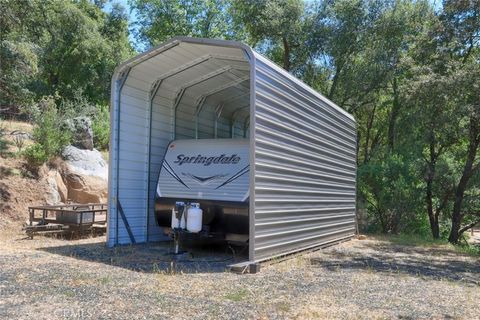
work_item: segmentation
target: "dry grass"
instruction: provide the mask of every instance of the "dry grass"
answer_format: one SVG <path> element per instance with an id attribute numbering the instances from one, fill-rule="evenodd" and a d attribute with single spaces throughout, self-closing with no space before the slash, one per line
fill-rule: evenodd
<path id="1" fill-rule="evenodd" d="M 17 140 L 22 143 L 17 145 L 16 136 L 11 134 L 15 131 L 30 134 L 32 134 L 33 130 L 32 124 L 26 122 L 11 120 L 4 120 L 0 119 L 0 129 L 4 131 L 4 136 L 0 138 L 4 140 L 3 142 L 6 143 L 0 150 L 0 156 L 3 156 L 3 158 L 20 158 L 20 152 L 33 143 L 33 141 L 29 139 L 21 139 Z"/>
<path id="2" fill-rule="evenodd" d="M 12 131 L 17 130 L 29 133 L 32 133 L 33 127 L 31 123 L 26 122 L 22 121 L 10 120 L 1 120 L 0 118 L 0 125 L 2 125 L 9 134 Z"/>
<path id="3" fill-rule="evenodd" d="M 33 129 L 31 124 L 23 122 L 10 120 L 0 120 L 0 128 L 4 130 L 5 134 L 0 140 L 0 225 L 0 229 L 11 228 L 18 228 L 18 225 L 25 221 L 28 215 L 28 206 L 45 204 L 45 195 L 46 187 L 45 182 L 40 181 L 31 176 L 31 174 L 25 170 L 25 163 L 18 148 L 15 144 L 14 137 L 11 133 L 16 130 L 22 132 L 31 133 Z M 23 146 L 23 150 L 33 141 L 27 140 Z"/>
<path id="4" fill-rule="evenodd" d="M 170 258 L 164 255 L 169 248 L 168 244 L 145 245 L 108 249 L 103 245 L 104 238 L 97 238 L 69 241 L 38 237 L 34 241 L 20 240 L 22 236 L 14 231 L 0 236 L 0 318 L 73 319 L 83 318 L 142 319 L 164 318 L 185 319 L 334 319 L 446 318 L 465 319 L 478 319 L 480 295 L 480 267 L 478 259 L 448 249 L 397 245 L 384 240 L 356 240 L 268 266 L 256 275 L 238 275 L 222 271 L 226 264 L 230 263 L 223 251 L 213 253 L 194 251 L 195 256 L 187 262 L 176 264 L 177 272 L 172 272 Z"/>

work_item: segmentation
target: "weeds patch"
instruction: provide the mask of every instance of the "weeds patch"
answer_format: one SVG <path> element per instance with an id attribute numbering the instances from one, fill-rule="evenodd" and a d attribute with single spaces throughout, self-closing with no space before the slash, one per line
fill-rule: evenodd
<path id="1" fill-rule="evenodd" d="M 225 299 L 230 300 L 236 302 L 238 302 L 246 299 L 249 293 L 246 289 L 241 289 L 234 292 L 225 295 Z"/>
<path id="2" fill-rule="evenodd" d="M 404 234 L 397 235 L 373 235 L 372 237 L 378 240 L 385 241 L 389 242 L 393 244 L 402 246 L 421 247 L 444 247 L 453 251 L 471 256 L 480 256 L 480 247 L 466 243 L 459 245 L 453 245 L 446 240 L 442 239 L 434 239 L 430 237 L 425 238 L 418 235 Z"/>

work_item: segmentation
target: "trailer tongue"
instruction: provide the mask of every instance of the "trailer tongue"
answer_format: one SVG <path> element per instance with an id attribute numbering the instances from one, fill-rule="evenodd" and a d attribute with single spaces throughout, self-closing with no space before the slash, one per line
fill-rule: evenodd
<path id="1" fill-rule="evenodd" d="M 249 185 L 249 139 L 200 139 L 198 140 L 179 140 L 171 142 L 168 147 L 163 162 L 158 181 L 156 200 L 156 215 L 159 226 L 163 227 L 168 231 L 175 229 L 190 233 L 199 233 L 208 238 L 222 239 L 233 242 L 246 242 L 248 238 L 249 222 L 248 215 Z M 195 228 L 187 226 L 196 224 Z M 193 219 L 200 220 L 193 223 Z"/>

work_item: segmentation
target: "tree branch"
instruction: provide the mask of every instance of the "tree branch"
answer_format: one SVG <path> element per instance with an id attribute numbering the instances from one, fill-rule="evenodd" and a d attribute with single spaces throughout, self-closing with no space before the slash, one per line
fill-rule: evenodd
<path id="1" fill-rule="evenodd" d="M 450 189 L 445 193 L 441 203 L 440 204 L 436 209 L 435 211 L 436 216 L 439 216 L 440 212 L 446 207 L 451 196 L 453 192 L 454 191 Z"/>
<path id="2" fill-rule="evenodd" d="M 480 219 L 479 219 L 475 221 L 461 228 L 460 227 L 459 234 L 460 235 L 464 232 L 471 228 L 473 228 L 476 224 L 480 223 Z"/>

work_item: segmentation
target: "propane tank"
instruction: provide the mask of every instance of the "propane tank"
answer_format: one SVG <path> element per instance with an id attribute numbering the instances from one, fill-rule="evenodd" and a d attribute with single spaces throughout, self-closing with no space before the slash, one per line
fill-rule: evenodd
<path id="1" fill-rule="evenodd" d="M 189 232 L 196 233 L 201 231 L 202 229 L 202 219 L 203 213 L 202 209 L 200 209 L 199 203 L 191 203 L 190 207 L 187 212 L 187 229 Z"/>
<path id="2" fill-rule="evenodd" d="M 175 208 L 176 207 L 172 208 L 172 212 L 171 227 L 172 229 L 177 228 L 179 228 L 179 221 L 176 216 L 176 212 Z M 185 229 L 185 224 L 186 226 L 185 219 L 185 214 L 183 214 L 181 218 L 180 227 L 181 229 Z"/>

